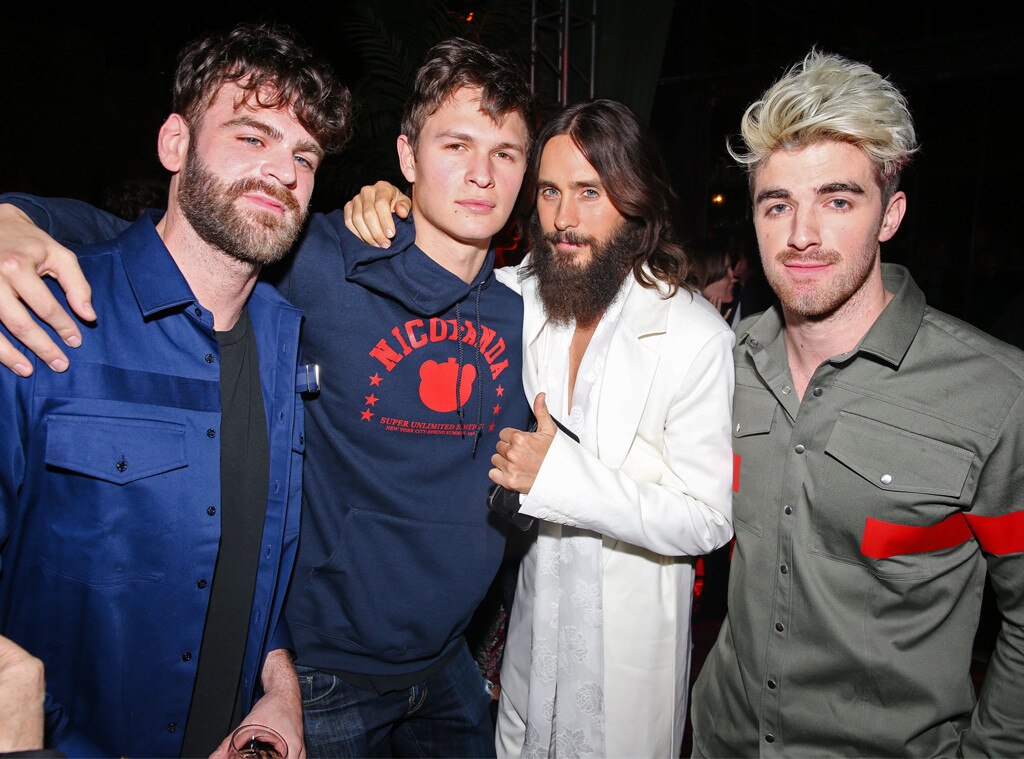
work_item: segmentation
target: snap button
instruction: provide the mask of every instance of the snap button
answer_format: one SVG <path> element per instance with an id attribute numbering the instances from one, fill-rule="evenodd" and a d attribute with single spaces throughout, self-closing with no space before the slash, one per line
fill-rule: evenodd
<path id="1" fill-rule="evenodd" d="M 891 484 L 893 477 L 889 474 L 883 474 L 880 479 L 881 483 L 887 485 Z"/>

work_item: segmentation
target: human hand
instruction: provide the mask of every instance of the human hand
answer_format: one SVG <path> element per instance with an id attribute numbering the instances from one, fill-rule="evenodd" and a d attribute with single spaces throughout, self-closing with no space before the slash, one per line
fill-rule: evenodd
<path id="1" fill-rule="evenodd" d="M 271 728 L 283 737 L 288 747 L 288 759 L 305 759 L 306 755 L 303 739 L 303 720 L 301 696 L 296 672 L 289 653 L 282 648 L 269 652 L 264 665 L 262 675 L 264 694 L 254 705 L 241 724 L 256 724 Z M 211 755 L 209 759 L 228 759 L 231 737 L 229 734 Z"/>
<path id="2" fill-rule="evenodd" d="M 411 199 L 393 185 L 382 180 L 371 186 L 364 186 L 357 196 L 346 203 L 343 210 L 345 223 L 349 230 L 368 244 L 386 248 L 390 247 L 391 239 L 395 234 L 392 213 L 396 214 L 403 219 L 407 218 L 411 210 Z"/>
<path id="3" fill-rule="evenodd" d="M 495 453 L 491 458 L 492 468 L 489 472 L 490 479 L 502 487 L 525 494 L 530 492 L 543 461 L 558 430 L 546 406 L 545 393 L 538 393 L 534 403 L 534 414 L 537 420 L 537 428 L 535 432 L 527 432 L 511 428 L 505 428 L 501 430 Z"/>
<path id="4" fill-rule="evenodd" d="M 44 664 L 6 637 L 0 635 L 0 751 L 9 752 L 39 749 L 43 747 L 43 735 L 45 688 Z"/>
<path id="5" fill-rule="evenodd" d="M 17 340 L 55 371 L 62 372 L 68 368 L 68 357 L 32 318 L 30 311 L 55 330 L 67 346 L 78 347 L 81 343 L 81 334 L 75 321 L 56 300 L 43 280 L 44 275 L 54 277 L 67 294 L 68 302 L 74 312 L 87 321 L 94 321 L 96 316 L 91 304 L 91 289 L 82 272 L 75 255 L 37 227 L 24 212 L 10 204 L 0 204 L 0 321 Z M 25 356 L 6 338 L 0 336 L 0 363 L 24 378 L 29 376 L 33 369 Z"/>

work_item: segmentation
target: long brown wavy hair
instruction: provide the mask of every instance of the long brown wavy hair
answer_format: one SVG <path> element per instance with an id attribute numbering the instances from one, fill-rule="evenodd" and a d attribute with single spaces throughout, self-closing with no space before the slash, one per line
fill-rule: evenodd
<path id="1" fill-rule="evenodd" d="M 555 115 L 540 130 L 530 161 L 523 201 L 532 207 L 535 202 L 541 155 L 546 142 L 558 135 L 568 135 L 597 172 L 615 207 L 642 230 L 639 245 L 632 263 L 632 271 L 638 283 L 645 287 L 656 288 L 659 281 L 668 286 L 670 296 L 680 288 L 692 293 L 691 268 L 687 255 L 676 239 L 673 218 L 677 198 L 668 180 L 664 161 L 650 132 L 624 104 L 608 99 L 596 99 L 572 105 Z"/>

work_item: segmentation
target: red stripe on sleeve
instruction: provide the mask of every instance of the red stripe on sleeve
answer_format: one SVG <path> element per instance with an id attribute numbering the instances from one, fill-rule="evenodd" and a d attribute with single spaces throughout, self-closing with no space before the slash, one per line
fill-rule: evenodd
<path id="1" fill-rule="evenodd" d="M 734 493 L 738 493 L 740 486 L 740 480 L 741 458 L 738 454 L 734 453 L 733 460 L 733 483 L 732 488 Z"/>
<path id="2" fill-rule="evenodd" d="M 894 524 L 868 517 L 866 523 L 861 545 L 862 554 L 870 558 L 883 559 L 899 555 L 919 553 L 955 547 L 972 539 L 972 533 L 962 513 L 959 512 L 936 524 L 928 526 L 915 526 Z"/>
<path id="3" fill-rule="evenodd" d="M 985 552 L 995 555 L 1003 555 L 1024 551 L 1024 511 L 1017 511 L 1005 515 L 988 517 L 965 514 L 967 523 Z"/>

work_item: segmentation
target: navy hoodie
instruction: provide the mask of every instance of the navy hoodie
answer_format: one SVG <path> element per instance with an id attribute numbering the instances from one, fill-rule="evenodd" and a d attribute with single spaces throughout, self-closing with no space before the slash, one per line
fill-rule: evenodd
<path id="1" fill-rule="evenodd" d="M 302 329 L 303 360 L 320 365 L 320 393 L 306 402 L 303 514 L 297 564 L 286 607 L 298 663 L 318 668 L 374 676 L 400 676 L 428 669 L 459 644 L 466 627 L 494 577 L 504 551 L 504 527 L 488 510 L 490 459 L 503 426 L 525 428 L 530 411 L 522 386 L 522 299 L 494 278 L 492 249 L 474 282 L 466 284 L 416 248 L 412 223 L 398 222 L 396 238 L 387 250 L 363 244 L 345 228 L 341 211 L 313 215 L 297 250 L 275 285 L 306 314 Z M 2 199 L 16 204 L 60 240 L 84 242 L 119 233 L 120 221 L 80 202 L 9 195 Z"/>
<path id="2" fill-rule="evenodd" d="M 490 461 L 501 429 L 506 426 L 524 428 L 529 412 L 522 385 L 522 299 L 493 277 L 494 250 L 469 285 L 432 260 L 413 244 L 413 224 L 398 222 L 396 238 L 387 250 L 363 244 L 344 227 L 341 212 L 314 216 L 279 289 L 307 315 L 302 334 L 304 360 L 320 365 L 320 396 L 307 402 L 303 521 L 297 567 L 286 610 L 301 665 L 384 677 L 424 670 L 456 646 L 495 574 L 504 551 L 504 528 L 487 509 Z"/>

